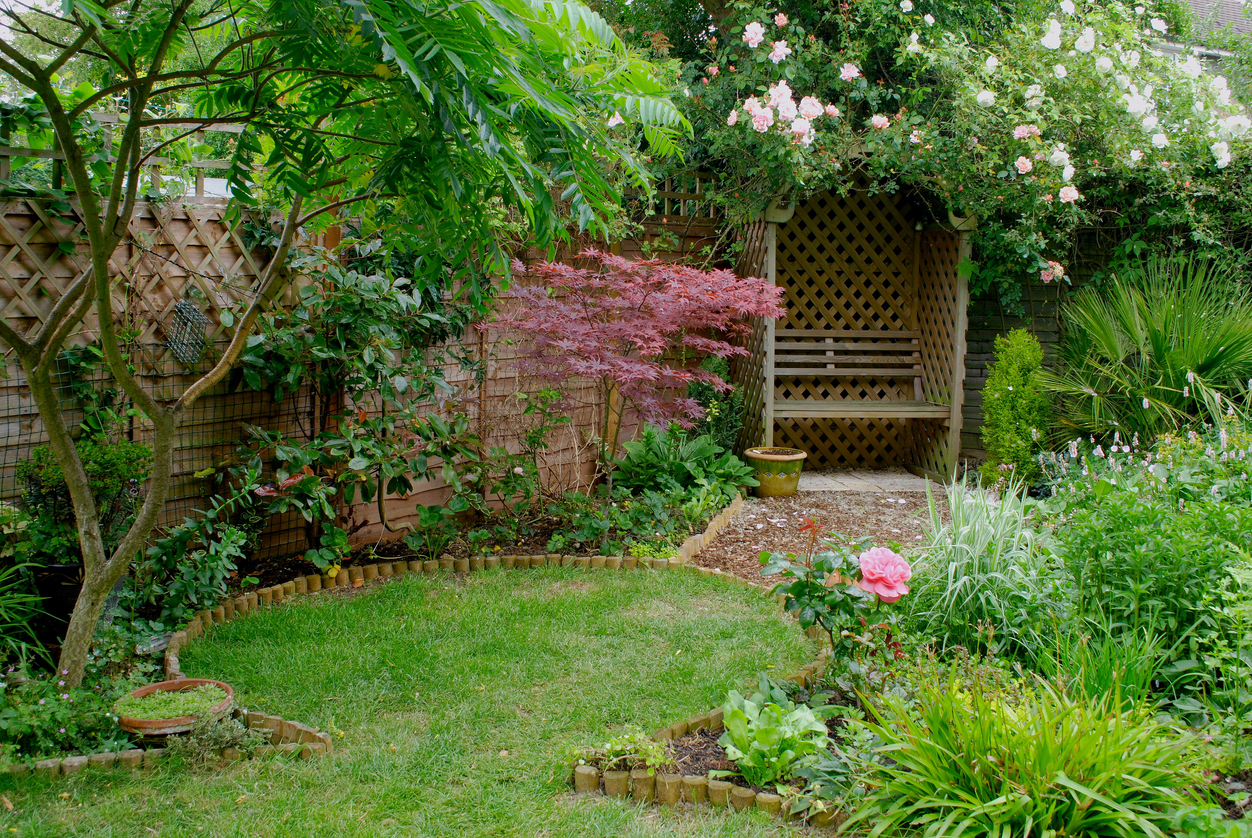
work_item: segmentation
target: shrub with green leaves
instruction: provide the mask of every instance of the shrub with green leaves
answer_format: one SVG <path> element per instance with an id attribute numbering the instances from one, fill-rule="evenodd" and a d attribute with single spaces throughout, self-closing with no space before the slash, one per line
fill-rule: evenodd
<path id="1" fill-rule="evenodd" d="M 728 451 L 733 451 L 737 446 L 739 433 L 743 426 L 744 414 L 743 394 L 737 386 L 727 392 L 719 393 L 709 382 L 697 381 L 688 385 L 687 392 L 688 397 L 695 400 L 704 410 L 704 414 L 691 431 L 692 436 L 709 436 L 715 443 Z M 713 355 L 704 361 L 700 368 L 717 376 L 724 381 L 730 381 L 732 377 L 728 360 Z"/>
<path id="2" fill-rule="evenodd" d="M 637 491 L 687 491 L 696 487 L 702 478 L 719 487 L 728 500 L 738 487 L 758 485 L 752 469 L 734 455 L 726 451 L 709 436 L 690 436 L 675 424 L 662 431 L 652 426 L 645 428 L 638 439 L 623 444 L 624 456 L 616 461 L 613 477 L 614 486 Z"/>
<path id="3" fill-rule="evenodd" d="M 140 685 L 126 680 L 103 679 L 80 687 L 71 687 L 56 673 L 34 674 L 18 669 L 0 675 L 0 764 L 7 761 L 31 764 L 36 760 L 55 756 L 124 750 L 131 740 L 117 725 L 111 704 L 119 697 Z"/>
<path id="4" fill-rule="evenodd" d="M 866 782 L 871 792 L 844 828 L 864 826 L 870 836 L 916 834 L 930 838 L 972 838 L 986 836 L 1097 836 L 1113 838 L 1159 838 L 1170 833 L 1172 813 L 1184 802 L 1183 792 L 1196 782 L 1187 772 L 1183 748 L 1175 732 L 1152 721 L 1144 710 L 1123 710 L 1116 694 L 1094 699 L 1074 698 L 1042 682 L 1014 703 L 965 690 L 954 681 L 943 686 L 928 685 L 916 706 L 906 707 L 893 697 L 874 707 L 875 721 L 866 725 L 881 741 L 879 752 L 889 759 L 870 764 Z"/>
<path id="5" fill-rule="evenodd" d="M 725 731 L 718 741 L 746 783 L 760 785 L 790 778 L 800 768 L 815 762 L 828 743 L 827 728 L 822 719 L 837 711 L 834 707 L 813 707 L 803 704 L 797 705 L 787 698 L 785 692 L 762 674 L 757 694 L 746 700 L 738 691 L 731 691 L 723 707 Z"/>
<path id="6" fill-rule="evenodd" d="M 1023 328 L 995 338 L 995 353 L 982 394 L 983 425 L 982 440 L 989 459 L 980 467 L 983 479 L 991 484 L 1011 476 L 1033 485 L 1041 475 L 1036 456 L 1044 447 L 1051 421 L 1051 405 L 1036 376 L 1043 366 L 1043 350 L 1038 340 Z"/>

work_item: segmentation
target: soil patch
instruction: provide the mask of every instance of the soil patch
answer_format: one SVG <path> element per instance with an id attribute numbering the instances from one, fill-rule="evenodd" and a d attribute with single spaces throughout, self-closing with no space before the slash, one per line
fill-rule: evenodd
<path id="1" fill-rule="evenodd" d="M 708 546 L 692 560 L 697 565 L 720 569 L 761 585 L 772 585 L 776 581 L 760 576 L 760 554 L 764 551 L 787 551 L 799 554 L 807 548 L 809 534 L 799 531 L 806 519 L 811 519 L 830 531 L 855 539 L 868 535 L 876 545 L 898 544 L 904 552 L 920 544 L 929 518 L 925 491 L 888 492 L 823 491 L 798 493 L 790 498 L 748 498 L 740 511 Z M 941 488 L 935 487 L 936 503 L 945 511 Z"/>
<path id="2" fill-rule="evenodd" d="M 734 767 L 718 740 L 721 735 L 704 729 L 669 742 L 667 752 L 673 766 L 673 774 L 706 776 L 710 770 L 729 771 Z"/>

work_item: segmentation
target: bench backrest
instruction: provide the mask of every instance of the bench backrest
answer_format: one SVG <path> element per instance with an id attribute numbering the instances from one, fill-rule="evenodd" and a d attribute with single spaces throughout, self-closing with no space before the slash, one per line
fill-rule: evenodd
<path id="1" fill-rule="evenodd" d="M 905 379 L 911 376 L 914 380 L 914 399 L 922 402 L 922 371 L 918 331 L 814 330 L 780 328 L 775 331 L 774 364 L 775 375 L 788 375 L 822 377 L 871 377 Z"/>

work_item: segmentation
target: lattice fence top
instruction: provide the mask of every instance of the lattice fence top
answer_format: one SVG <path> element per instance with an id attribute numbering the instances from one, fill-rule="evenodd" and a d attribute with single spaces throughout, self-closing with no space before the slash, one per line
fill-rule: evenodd
<path id="1" fill-rule="evenodd" d="M 915 272 L 915 232 L 906 212 L 906 199 L 900 195 L 856 190 L 845 197 L 822 192 L 797 209 L 792 219 L 778 229 L 777 281 L 785 288 L 789 328 L 814 329 L 907 330 L 915 327 L 912 301 Z"/>
<path id="2" fill-rule="evenodd" d="M 174 308 L 180 301 L 189 300 L 209 319 L 204 339 L 210 344 L 225 333 L 219 314 L 225 307 L 251 301 L 262 265 L 245 246 L 238 223 L 231 227 L 222 221 L 224 205 L 215 203 L 139 204 L 129 224 L 127 236 L 112 257 L 110 271 L 114 279 L 113 309 L 120 322 L 136 332 L 135 344 L 163 343 L 174 329 Z M 41 202 L 18 199 L 5 202 L 0 217 L 0 315 L 29 335 L 37 331 L 58 299 L 90 266 L 90 255 L 83 239 L 82 211 L 75 205 L 59 216 Z M 85 344 L 95 339 L 96 323 L 94 313 L 88 316 L 70 343 Z"/>

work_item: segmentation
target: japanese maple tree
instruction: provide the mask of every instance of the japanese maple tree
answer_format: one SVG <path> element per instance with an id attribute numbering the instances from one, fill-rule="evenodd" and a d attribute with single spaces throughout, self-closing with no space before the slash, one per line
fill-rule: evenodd
<path id="1" fill-rule="evenodd" d="M 700 380 L 723 392 L 732 386 L 712 372 L 690 368 L 684 361 L 694 357 L 747 355 L 747 350 L 735 341 L 751 333 L 750 317 L 783 317 L 785 310 L 778 301 L 782 290 L 761 277 L 740 277 L 729 270 L 703 270 L 653 259 L 635 261 L 590 249 L 579 254 L 580 267 L 548 261 L 529 266 L 514 262 L 518 281 L 504 295 L 505 311 L 494 324 L 522 334 L 518 365 L 524 371 L 563 387 L 579 377 L 596 383 L 604 407 L 599 445 L 602 465 L 607 465 L 617 454 L 623 416 L 630 411 L 646 422 L 676 421 L 688 428 L 704 414 L 701 406 L 685 395 L 687 384 Z"/>

